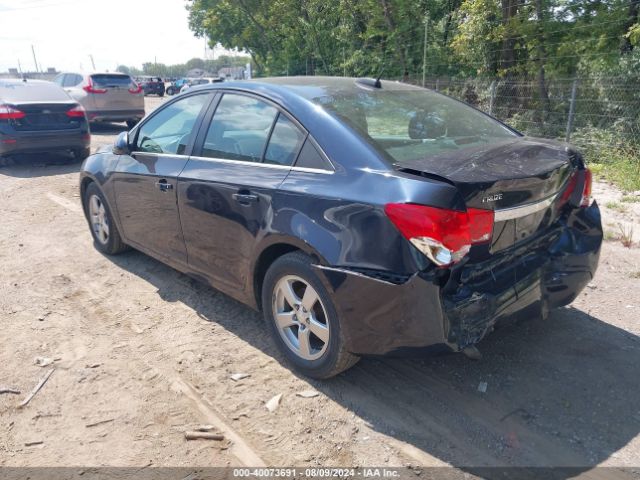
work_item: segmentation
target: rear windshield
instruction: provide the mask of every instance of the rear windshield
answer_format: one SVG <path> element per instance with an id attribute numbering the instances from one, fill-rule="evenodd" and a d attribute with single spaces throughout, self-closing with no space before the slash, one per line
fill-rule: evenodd
<path id="1" fill-rule="evenodd" d="M 94 86 L 99 88 L 112 87 L 117 87 L 128 88 L 133 82 L 130 76 L 126 75 L 108 74 L 95 74 L 91 76 L 92 82 Z"/>
<path id="2" fill-rule="evenodd" d="M 0 103 L 6 102 L 9 103 L 28 102 L 49 101 L 70 101 L 70 98 L 62 88 L 56 84 L 50 82 L 38 81 L 30 81 L 24 82 L 19 80 L 13 81 L 4 81 L 0 80 Z"/>
<path id="3" fill-rule="evenodd" d="M 437 93 L 426 90 L 385 90 L 358 88 L 351 92 L 313 98 L 314 102 L 353 128 L 378 150 L 386 153 L 393 161 L 406 163 L 412 160 L 419 160 L 445 151 L 460 150 L 479 145 L 495 143 L 517 136 L 514 132 L 486 115 L 462 103 Z"/>

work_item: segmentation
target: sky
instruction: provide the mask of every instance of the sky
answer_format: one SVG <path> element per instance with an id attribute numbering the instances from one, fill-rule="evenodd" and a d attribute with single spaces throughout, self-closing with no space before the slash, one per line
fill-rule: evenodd
<path id="1" fill-rule="evenodd" d="M 19 59 L 23 71 L 33 71 L 35 67 L 31 48 L 33 44 L 39 66 L 43 69 L 54 67 L 58 70 L 93 70 L 90 55 L 94 58 L 96 70 L 113 71 L 120 64 L 141 67 L 143 62 L 155 61 L 167 64 L 183 63 L 194 57 L 205 57 L 205 40 L 196 38 L 188 27 L 188 13 L 185 8 L 186 0 L 0 0 L 0 73 L 17 66 Z M 214 54 L 228 53 L 219 47 Z M 209 48 L 206 56 L 211 57 L 212 53 Z"/>

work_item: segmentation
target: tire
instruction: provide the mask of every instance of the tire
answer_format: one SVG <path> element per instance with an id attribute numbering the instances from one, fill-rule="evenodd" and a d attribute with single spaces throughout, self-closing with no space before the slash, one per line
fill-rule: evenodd
<path id="1" fill-rule="evenodd" d="M 174 88 L 171 86 L 166 89 L 166 93 L 167 95 L 172 96 L 175 92 L 174 93 Z"/>
<path id="2" fill-rule="evenodd" d="M 165 92 L 161 92 L 157 95 L 160 95 L 158 96 L 162 98 L 163 97 L 164 97 Z"/>
<path id="3" fill-rule="evenodd" d="M 293 252 L 278 258 L 269 268 L 264 279 L 262 291 L 262 305 L 264 316 L 276 344 L 290 364 L 306 376 L 318 379 L 330 378 L 355 365 L 359 358 L 346 350 L 337 313 L 332 298 L 311 266 L 311 259 L 301 252 Z M 315 299 L 305 305 L 297 301 L 304 300 L 308 287 L 312 288 L 308 299 Z M 276 312 L 280 312 L 281 324 L 290 323 L 287 327 L 281 328 L 276 319 Z M 297 307 L 290 303 L 298 303 Z M 308 305 L 313 306 L 307 310 Z"/>
<path id="4" fill-rule="evenodd" d="M 129 129 L 131 129 L 140 121 L 135 119 L 131 119 L 126 121 L 126 124 Z"/>
<path id="5" fill-rule="evenodd" d="M 101 252 L 110 255 L 116 255 L 129 249 L 129 247 L 123 242 L 103 193 L 93 181 L 87 186 L 83 199 L 83 204 L 91 233 L 94 240 L 95 247 Z M 98 222 L 103 222 L 100 226 L 104 226 L 106 220 L 107 231 L 106 236 L 103 228 L 98 228 Z M 104 209 L 99 211 L 100 206 Z M 97 201 L 97 203 L 91 204 Z"/>
<path id="6" fill-rule="evenodd" d="M 91 151 L 89 147 L 86 148 L 76 149 L 73 150 L 73 154 L 76 160 L 78 161 L 82 161 L 88 157 L 91 153 Z"/>

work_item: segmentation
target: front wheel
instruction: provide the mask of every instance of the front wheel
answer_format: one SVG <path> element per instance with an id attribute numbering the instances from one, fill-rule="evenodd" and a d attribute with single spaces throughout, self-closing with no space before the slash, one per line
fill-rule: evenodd
<path id="1" fill-rule="evenodd" d="M 126 251 L 129 247 L 122 241 L 121 237 L 103 193 L 96 184 L 92 182 L 88 185 L 83 198 L 84 207 L 96 248 L 100 251 L 106 254 L 113 255 Z"/>
<path id="2" fill-rule="evenodd" d="M 170 96 L 171 96 L 175 93 L 174 88 L 170 86 L 166 90 L 166 94 Z"/>
<path id="3" fill-rule="evenodd" d="M 311 258 L 300 252 L 295 252 L 283 256 L 276 260 L 268 270 L 263 283 L 262 296 L 262 303 L 265 319 L 270 327 L 275 342 L 289 362 L 302 373 L 312 378 L 323 379 L 332 377 L 354 365 L 360 359 L 346 350 L 339 319 L 332 298 L 311 266 Z"/>

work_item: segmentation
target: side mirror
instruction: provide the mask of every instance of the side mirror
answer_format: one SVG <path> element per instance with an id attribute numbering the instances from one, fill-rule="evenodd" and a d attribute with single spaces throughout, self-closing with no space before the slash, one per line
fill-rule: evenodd
<path id="1" fill-rule="evenodd" d="M 128 132 L 125 131 L 120 133 L 114 143 L 112 151 L 115 155 L 125 155 L 130 153 L 130 149 L 129 142 Z"/>

